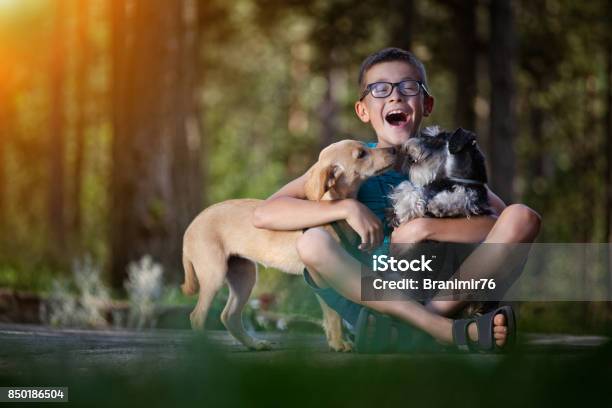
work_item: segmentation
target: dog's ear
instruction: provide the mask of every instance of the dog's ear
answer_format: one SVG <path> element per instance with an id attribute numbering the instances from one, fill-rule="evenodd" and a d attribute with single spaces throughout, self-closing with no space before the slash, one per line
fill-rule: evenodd
<path id="1" fill-rule="evenodd" d="M 448 144 L 448 149 L 451 154 L 456 154 L 462 151 L 465 147 L 477 144 L 475 133 L 469 131 L 462 128 L 458 128 L 450 137 Z"/>
<path id="2" fill-rule="evenodd" d="M 337 165 L 329 165 L 323 166 L 316 164 L 311 169 L 308 179 L 305 185 L 305 192 L 307 199 L 317 201 L 321 199 L 326 192 L 334 186 L 338 177 L 342 170 Z"/>

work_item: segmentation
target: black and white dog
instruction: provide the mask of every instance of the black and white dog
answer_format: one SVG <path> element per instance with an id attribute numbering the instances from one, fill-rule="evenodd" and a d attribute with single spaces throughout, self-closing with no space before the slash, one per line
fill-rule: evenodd
<path id="1" fill-rule="evenodd" d="M 401 148 L 405 158 L 401 169 L 409 176 L 409 180 L 398 185 L 390 195 L 394 213 L 392 224 L 396 226 L 417 217 L 469 217 L 473 215 L 486 215 L 492 213 L 488 200 L 486 187 L 487 177 L 484 157 L 477 144 L 475 133 L 460 128 L 452 133 L 441 130 L 437 127 L 428 127 L 419 136 L 409 139 Z"/>

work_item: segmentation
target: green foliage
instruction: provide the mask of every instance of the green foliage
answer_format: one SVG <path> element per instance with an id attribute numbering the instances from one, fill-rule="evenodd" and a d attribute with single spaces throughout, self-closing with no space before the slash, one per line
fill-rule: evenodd
<path id="1" fill-rule="evenodd" d="M 53 280 L 64 275 L 63 272 L 51 269 L 45 264 L 9 263 L 5 261 L 0 269 L 0 287 L 5 287 L 25 291 L 34 291 L 38 292 L 50 290 Z"/>
<path id="2" fill-rule="evenodd" d="M 233 2 L 197 1 L 200 31 L 201 87 L 194 92 L 200 101 L 205 182 L 201 187 L 207 205 L 230 198 L 245 197 L 266 198 L 288 181 L 302 174 L 315 160 L 322 145 L 343 138 L 373 140 L 372 129 L 357 119 L 352 108 L 357 95 L 356 79 L 361 60 L 371 52 L 386 46 L 407 28 L 398 10 L 402 2 L 387 0 L 381 3 L 344 0 L 320 1 L 237 0 Z M 70 259 L 87 252 L 104 265 L 109 259 L 109 217 L 113 215 L 109 196 L 112 138 L 111 108 L 107 101 L 112 88 L 108 0 L 91 0 L 87 44 L 91 60 L 87 76 L 88 96 L 83 106 L 75 99 L 75 59 L 84 51 L 76 48 L 74 30 L 76 19 L 72 3 L 66 25 L 67 64 L 66 101 L 66 210 L 69 220 L 78 207 L 84 215 L 80 233 L 69 228 L 69 244 L 59 263 L 49 252 L 48 188 L 55 182 L 48 176 L 49 68 L 53 2 L 21 2 L 0 13 L 0 115 L 0 141 L 5 148 L 1 159 L 6 182 L 0 251 L 0 286 L 39 290 L 48 289 L 53 278 L 67 274 Z M 605 51 L 612 41 L 609 29 L 611 9 L 607 2 L 578 3 L 568 0 L 553 0 L 542 2 L 514 1 L 517 54 L 515 99 L 517 112 L 516 156 L 518 168 L 513 180 L 520 201 L 536 209 L 544 218 L 540 242 L 606 242 L 604 174 L 608 158 L 606 154 L 605 93 L 610 84 L 606 76 Z M 452 28 L 456 22 L 448 1 L 415 1 L 415 16 L 411 24 L 412 50 L 426 64 L 432 94 L 437 98 L 434 114 L 424 122 L 454 128 L 456 80 L 454 57 L 458 49 Z M 304 288 L 301 279 L 263 271 L 256 293 L 275 292 L 279 310 L 316 316 L 320 313 L 312 294 Z M 489 85 L 486 67 L 489 28 L 486 4 L 477 1 L 478 63 L 477 131 L 484 146 L 496 135 L 488 135 Z M 85 159 L 82 177 L 83 192 L 78 203 L 70 202 L 75 160 L 75 116 L 81 106 L 87 113 Z M 152 215 L 160 218 L 167 209 L 154 202 L 150 207 Z M 169 302 L 186 302 L 180 295 L 168 295 Z M 323 137 L 332 128 L 332 140 Z"/>

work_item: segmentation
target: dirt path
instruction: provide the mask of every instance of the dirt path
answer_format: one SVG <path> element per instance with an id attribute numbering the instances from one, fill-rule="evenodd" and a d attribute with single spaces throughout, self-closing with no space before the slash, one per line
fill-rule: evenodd
<path id="1" fill-rule="evenodd" d="M 0 369 L 27 369 L 27 361 L 34 360 L 38 362 L 52 361 L 63 355 L 69 356 L 84 368 L 102 365 L 123 366 L 127 363 L 150 359 L 156 360 L 161 365 L 175 360 L 181 350 L 198 340 L 205 341 L 189 330 L 155 330 L 145 331 L 123 330 L 103 330 L 57 329 L 34 325 L 0 324 Z M 314 363 L 329 364 L 340 364 L 358 359 L 371 359 L 384 360 L 432 358 L 437 359 L 461 358 L 495 362 L 501 357 L 495 355 L 420 354 L 400 355 L 360 355 L 349 353 L 335 353 L 328 350 L 323 335 L 296 333 L 267 333 L 258 335 L 275 343 L 275 347 L 272 351 L 258 352 L 248 351 L 224 331 L 209 331 L 206 337 L 216 348 L 237 361 L 273 362 L 283 356 L 307 353 Z M 526 352 L 535 356 L 544 352 L 552 351 L 569 356 L 578 355 L 605 343 L 607 338 L 599 336 L 583 336 L 526 334 L 523 348 Z"/>

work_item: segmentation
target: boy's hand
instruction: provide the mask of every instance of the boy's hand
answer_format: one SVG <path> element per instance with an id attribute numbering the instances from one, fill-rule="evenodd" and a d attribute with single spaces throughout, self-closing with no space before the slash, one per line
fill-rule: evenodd
<path id="1" fill-rule="evenodd" d="M 429 238 L 430 232 L 430 224 L 433 219 L 427 218 L 416 218 L 405 223 L 394 229 L 391 235 L 391 243 L 399 243 L 412 244 L 421 242 Z"/>
<path id="2" fill-rule="evenodd" d="M 381 222 L 370 209 L 358 201 L 353 199 L 346 199 L 342 201 L 345 206 L 346 215 L 345 219 L 349 226 L 361 237 L 361 244 L 357 247 L 361 250 L 366 251 L 372 250 L 378 247 L 382 244 L 384 237 L 383 227 Z"/>

